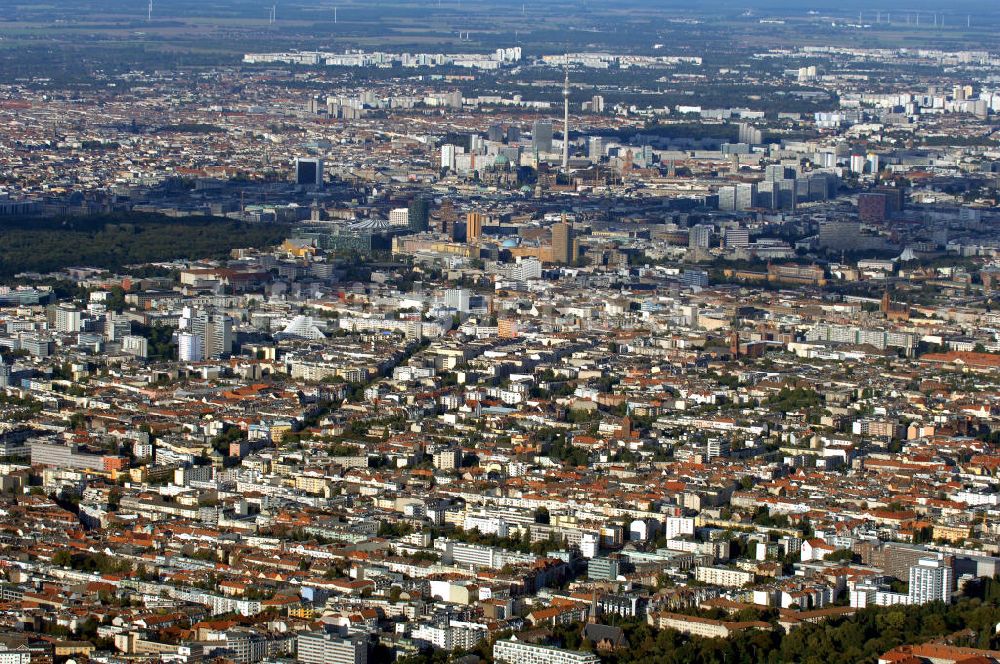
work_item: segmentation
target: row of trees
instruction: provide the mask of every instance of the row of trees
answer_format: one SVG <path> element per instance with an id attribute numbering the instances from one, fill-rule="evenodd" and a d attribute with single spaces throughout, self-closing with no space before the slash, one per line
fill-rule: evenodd
<path id="1" fill-rule="evenodd" d="M 805 664 L 832 664 L 842 662 L 876 662 L 880 655 L 900 645 L 925 642 L 967 628 L 971 631 L 964 645 L 989 649 L 995 645 L 994 627 L 1000 618 L 998 583 L 989 580 L 988 598 L 968 597 L 953 605 L 934 603 L 924 605 L 865 609 L 849 617 L 805 624 L 786 633 L 780 630 L 743 632 L 727 639 L 709 639 L 685 636 L 673 630 L 658 631 L 641 622 L 623 625 L 629 644 L 628 648 L 605 659 L 610 664 L 669 664 L 685 662 L 726 663 L 760 663 L 799 662 Z"/>
<path id="2" fill-rule="evenodd" d="M 789 662 L 804 664 L 875 664 L 881 654 L 901 645 L 922 643 L 958 633 L 951 641 L 956 645 L 988 649 L 997 647 L 1000 638 L 995 633 L 995 626 L 1000 620 L 1000 583 L 993 578 L 972 585 L 957 603 L 950 605 L 938 602 L 923 605 L 868 608 L 846 617 L 830 619 L 819 623 L 806 623 L 786 633 L 780 628 L 769 630 L 749 630 L 725 639 L 688 636 L 672 629 L 658 630 L 639 620 L 623 620 L 618 622 L 627 640 L 627 646 L 613 653 L 601 653 L 605 664 L 778 664 Z M 490 642 L 483 642 L 470 651 L 447 653 L 429 651 L 405 658 L 406 664 L 435 664 L 451 661 L 465 654 L 474 653 L 488 662 L 493 662 Z M 581 639 L 582 623 L 556 627 L 551 631 L 554 645 L 577 650 L 592 650 L 592 645 Z"/>

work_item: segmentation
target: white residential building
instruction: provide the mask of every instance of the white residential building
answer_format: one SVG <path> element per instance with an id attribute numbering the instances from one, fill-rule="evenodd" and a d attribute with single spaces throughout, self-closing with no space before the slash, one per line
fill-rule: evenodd
<path id="1" fill-rule="evenodd" d="M 909 596 L 912 604 L 922 604 L 935 601 L 950 602 L 953 585 L 954 572 L 949 561 L 942 556 L 921 558 L 916 565 L 910 567 L 909 582 Z"/>
<path id="2" fill-rule="evenodd" d="M 496 661 L 508 664 L 600 664 L 600 658 L 595 654 L 565 650 L 553 647 L 536 645 L 512 640 L 498 640 L 494 646 L 493 654 Z"/>

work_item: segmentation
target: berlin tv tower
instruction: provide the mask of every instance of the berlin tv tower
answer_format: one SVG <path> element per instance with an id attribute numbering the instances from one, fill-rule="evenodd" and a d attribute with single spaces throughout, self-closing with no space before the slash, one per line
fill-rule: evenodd
<path id="1" fill-rule="evenodd" d="M 569 135 L 569 98 L 570 94 L 568 72 L 568 57 L 565 66 L 565 73 L 563 93 L 564 99 L 564 133 L 563 142 L 562 167 L 564 171 L 568 171 L 568 157 Z"/>

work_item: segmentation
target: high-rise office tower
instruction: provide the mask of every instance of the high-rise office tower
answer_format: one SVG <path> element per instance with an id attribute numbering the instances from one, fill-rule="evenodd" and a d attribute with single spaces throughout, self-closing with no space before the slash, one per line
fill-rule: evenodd
<path id="1" fill-rule="evenodd" d="M 551 229 L 552 245 L 552 258 L 553 262 L 563 264 L 569 264 L 573 262 L 575 258 L 575 247 L 572 226 L 564 220 L 553 225 Z"/>
<path id="2" fill-rule="evenodd" d="M 719 210 L 726 211 L 736 211 L 736 186 L 726 186 L 720 188 L 718 191 L 719 204 L 718 205 Z M 689 246 L 692 239 L 691 231 L 689 231 Z"/>
<path id="3" fill-rule="evenodd" d="M 297 158 L 295 161 L 295 170 L 296 184 L 300 186 L 322 187 L 323 183 L 323 160 L 316 158 Z"/>
<path id="4" fill-rule="evenodd" d="M 694 248 L 707 249 L 710 245 L 712 227 L 707 225 L 697 225 L 689 228 L 689 248 Z"/>
<path id="5" fill-rule="evenodd" d="M 605 156 L 605 141 L 603 137 L 599 136 L 592 136 L 588 142 L 588 155 L 592 161 L 598 161 Z"/>
<path id="6" fill-rule="evenodd" d="M 876 174 L 880 172 L 880 157 L 878 153 L 871 152 L 867 154 L 867 160 L 870 173 Z"/>
<path id="7" fill-rule="evenodd" d="M 739 183 L 736 185 L 735 204 L 735 210 L 746 210 L 754 206 L 754 198 L 756 194 L 756 185 L 753 183 Z"/>
<path id="8" fill-rule="evenodd" d="M 445 292 L 445 305 L 458 311 L 464 313 L 468 313 L 470 309 L 470 303 L 471 291 L 467 289 L 450 289 Z"/>
<path id="9" fill-rule="evenodd" d="M 190 323 L 190 333 L 201 338 L 205 358 L 214 358 L 232 353 L 233 333 L 233 320 L 229 316 L 220 314 L 211 315 L 201 312 L 191 317 Z"/>
<path id="10" fill-rule="evenodd" d="M 212 322 L 208 332 L 206 347 L 212 351 L 213 356 L 218 355 L 226 355 L 231 354 L 234 340 L 233 329 L 233 319 L 225 315 L 217 315 L 212 317 Z"/>
<path id="11" fill-rule="evenodd" d="M 69 306 L 59 305 L 54 308 L 54 326 L 57 331 L 62 332 L 80 332 L 82 324 L 82 312 Z"/>
<path id="12" fill-rule="evenodd" d="M 796 177 L 795 169 L 786 166 L 782 164 L 770 164 L 765 167 L 765 181 L 772 182 L 776 182 L 787 179 L 795 179 Z"/>
<path id="13" fill-rule="evenodd" d="M 437 212 L 437 217 L 440 223 L 440 231 L 450 239 L 455 240 L 457 236 L 457 223 L 458 217 L 451 199 L 444 199 Z"/>
<path id="14" fill-rule="evenodd" d="M 552 151 L 553 139 L 553 125 L 551 121 L 547 120 L 538 120 L 533 123 L 532 130 L 532 146 L 533 150 L 539 153 L 549 153 Z"/>
<path id="15" fill-rule="evenodd" d="M 201 361 L 204 359 L 203 340 L 199 335 L 190 333 L 182 333 L 178 335 L 178 356 L 180 361 L 193 362 Z"/>
<path id="16" fill-rule="evenodd" d="M 441 146 L 441 168 L 445 169 L 454 170 L 456 165 L 457 154 L 465 150 L 451 144 L 446 144 Z"/>
<path id="17" fill-rule="evenodd" d="M 12 373 L 12 364 L 7 364 L 5 360 L 0 356 L 0 387 L 4 388 L 9 387 Z"/>
<path id="18" fill-rule="evenodd" d="M 796 179 L 783 179 L 774 183 L 775 191 L 775 204 L 777 208 L 792 210 L 796 207 Z"/>
<path id="19" fill-rule="evenodd" d="M 137 335 L 133 335 L 129 334 L 122 337 L 120 341 L 122 352 L 138 357 L 143 358 L 148 357 L 148 340 L 144 337 Z"/>
<path id="20" fill-rule="evenodd" d="M 396 227 L 409 226 L 409 208 L 396 208 L 391 210 L 390 210 L 388 219 L 390 226 Z"/>
<path id="21" fill-rule="evenodd" d="M 408 208 L 408 225 L 410 230 L 417 232 L 422 232 L 428 230 L 429 226 L 429 214 L 430 206 L 429 202 L 426 198 L 418 197 L 410 201 Z"/>
<path id="22" fill-rule="evenodd" d="M 725 243 L 727 247 L 745 247 L 749 245 L 749 230 L 744 227 L 728 227 L 725 232 Z"/>
<path id="23" fill-rule="evenodd" d="M 487 220 L 487 216 L 481 213 L 471 212 L 467 214 L 466 227 L 466 240 L 469 244 L 476 242 L 481 238 L 483 226 Z"/>
<path id="24" fill-rule="evenodd" d="M 761 130 L 758 129 L 747 123 L 740 123 L 738 126 L 738 142 L 753 145 L 762 143 L 763 137 Z"/>
<path id="25" fill-rule="evenodd" d="M 110 341 L 119 341 L 125 336 L 131 334 L 131 321 L 126 316 L 110 313 L 106 315 L 105 326 L 105 337 Z"/>
<path id="26" fill-rule="evenodd" d="M 636 166 L 643 167 L 650 167 L 653 161 L 653 150 L 651 145 L 644 145 L 635 151 L 633 159 Z"/>

